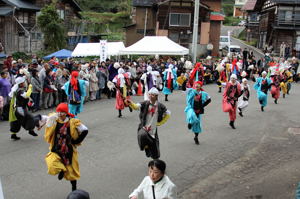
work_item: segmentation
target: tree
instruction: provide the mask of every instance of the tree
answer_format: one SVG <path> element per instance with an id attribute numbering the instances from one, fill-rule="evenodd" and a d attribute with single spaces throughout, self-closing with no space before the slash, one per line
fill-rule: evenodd
<path id="1" fill-rule="evenodd" d="M 37 20 L 39 28 L 40 28 L 44 35 L 44 43 L 46 50 L 53 51 L 59 50 L 65 47 L 66 45 L 66 31 L 63 25 L 63 21 L 60 18 L 56 10 L 55 5 L 55 1 L 51 4 L 47 5 L 41 9 L 41 14 L 39 15 Z"/>

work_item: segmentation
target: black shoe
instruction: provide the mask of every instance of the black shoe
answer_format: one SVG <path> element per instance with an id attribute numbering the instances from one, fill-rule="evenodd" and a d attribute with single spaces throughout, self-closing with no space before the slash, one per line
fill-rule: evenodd
<path id="1" fill-rule="evenodd" d="M 264 112 L 264 108 L 265 107 L 261 106 L 261 111 Z"/>
<path id="2" fill-rule="evenodd" d="M 275 98 L 274 103 L 277 104 L 277 99 L 276 100 Z"/>
<path id="3" fill-rule="evenodd" d="M 31 129 L 28 133 L 33 136 L 38 136 L 38 134 L 37 134 L 32 130 Z"/>
<path id="4" fill-rule="evenodd" d="M 283 94 L 283 98 L 285 98 L 285 94 Z"/>
<path id="5" fill-rule="evenodd" d="M 220 87 L 218 92 L 221 93 L 221 89 Z"/>
<path id="6" fill-rule="evenodd" d="M 129 107 L 129 111 L 132 112 L 133 111 L 131 107 Z"/>
<path id="7" fill-rule="evenodd" d="M 188 129 L 191 129 L 192 128 L 192 124 L 190 122 L 188 125 Z"/>
<path id="8" fill-rule="evenodd" d="M 58 175 L 58 180 L 62 180 L 64 176 L 64 172 L 62 170 Z"/>
<path id="9" fill-rule="evenodd" d="M 243 113 L 241 112 L 239 112 L 239 114 L 242 118 L 243 117 Z"/>
<path id="10" fill-rule="evenodd" d="M 119 114 L 118 117 L 121 118 L 122 116 L 122 114 Z"/>
<path id="11" fill-rule="evenodd" d="M 11 134 L 11 139 L 16 140 L 20 140 L 20 136 L 19 138 L 16 134 Z"/>
<path id="12" fill-rule="evenodd" d="M 234 121 L 230 121 L 229 125 L 233 128 L 231 129 L 236 129 L 234 125 Z"/>
<path id="13" fill-rule="evenodd" d="M 195 137 L 194 140 L 196 145 L 199 145 L 199 142 L 198 137 Z"/>

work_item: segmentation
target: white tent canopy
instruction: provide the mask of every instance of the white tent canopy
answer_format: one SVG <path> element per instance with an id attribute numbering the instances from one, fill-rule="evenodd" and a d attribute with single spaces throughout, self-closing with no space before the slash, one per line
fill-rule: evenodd
<path id="1" fill-rule="evenodd" d="M 164 36 L 146 36 L 134 44 L 120 51 L 121 54 L 126 55 L 185 55 L 189 53 L 189 49 L 183 47 L 169 39 L 168 37 Z"/>
<path id="2" fill-rule="evenodd" d="M 100 47 L 100 43 L 78 43 L 72 54 L 72 57 L 79 57 L 96 56 L 100 56 L 100 52 L 101 48 Z M 119 55 L 120 50 L 125 49 L 124 43 L 122 42 L 107 42 L 107 46 L 108 56 L 114 56 Z"/>

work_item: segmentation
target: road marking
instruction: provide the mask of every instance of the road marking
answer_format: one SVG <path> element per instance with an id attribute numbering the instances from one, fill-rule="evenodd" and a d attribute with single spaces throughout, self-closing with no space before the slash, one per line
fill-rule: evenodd
<path id="1" fill-rule="evenodd" d="M 0 199 L 4 199 L 3 188 L 2 190 L 1 178 L 0 180 Z"/>
<path id="2" fill-rule="evenodd" d="M 288 133 L 294 135 L 300 135 L 300 128 L 288 128 Z"/>
<path id="3" fill-rule="evenodd" d="M 290 140 L 288 138 L 282 137 L 270 137 L 271 139 L 280 140 Z"/>

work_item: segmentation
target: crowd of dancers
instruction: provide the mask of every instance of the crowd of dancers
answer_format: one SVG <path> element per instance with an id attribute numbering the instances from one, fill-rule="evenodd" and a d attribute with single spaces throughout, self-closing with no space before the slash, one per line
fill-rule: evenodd
<path id="1" fill-rule="evenodd" d="M 35 127 L 39 130 L 45 126 L 45 141 L 50 144 L 49 153 L 45 156 L 49 174 L 58 176 L 59 181 L 64 178 L 71 182 L 73 192 L 77 189 L 77 181 L 80 177 L 77 148 L 88 134 L 88 128 L 79 120 L 85 101 L 100 99 L 103 93 L 107 94 L 108 98 L 115 97 L 115 108 L 118 113 L 118 117 L 123 117 L 122 112 L 127 106 L 131 113 L 134 109 L 139 111 L 139 122 L 137 135 L 138 145 L 141 151 L 145 151 L 145 155 L 153 160 L 149 162 L 149 175 L 129 197 L 135 199 L 142 192 L 147 195 L 155 195 L 159 198 L 176 198 L 176 187 L 165 174 L 166 165 L 164 161 L 160 160 L 160 145 L 157 128 L 165 124 L 171 115 L 171 111 L 163 103 L 158 100 L 158 96 L 162 91 L 165 103 L 172 99 L 168 98 L 178 89 L 186 91 L 186 105 L 185 109 L 187 128 L 193 132 L 195 145 L 199 145 L 199 134 L 203 132 L 202 119 L 206 108 L 213 100 L 205 90 L 205 84 L 215 82 L 217 87 L 216 92 L 223 93 L 222 110 L 229 113 L 229 124 L 232 129 L 236 128 L 236 113 L 243 117 L 249 102 L 251 88 L 248 81 L 253 81 L 261 111 L 265 111 L 269 91 L 276 105 L 282 92 L 283 99 L 290 93 L 292 81 L 298 81 L 298 61 L 293 58 L 291 62 L 286 60 L 272 57 L 267 54 L 263 62 L 263 67 L 239 57 L 228 58 L 212 61 L 211 56 L 195 64 L 183 59 L 176 61 L 169 59 L 165 62 L 156 60 L 152 60 L 147 62 L 141 59 L 136 62 L 113 62 L 109 61 L 100 63 L 96 61 L 84 64 L 63 60 L 59 62 L 54 58 L 42 66 L 34 64 L 27 66 L 12 66 L 17 63 L 12 61 L 12 65 L 2 72 L 0 84 L 1 91 L 2 113 L 5 106 L 9 106 L 8 117 L 10 124 L 11 140 L 17 140 L 21 139 L 17 135 L 22 126 L 31 136 L 39 136 L 35 131 Z M 32 114 L 40 108 L 39 104 L 42 100 L 46 108 L 56 105 L 56 112 L 48 115 Z M 131 100 L 130 95 L 139 95 L 144 97 L 142 102 L 136 103 Z M 154 189 L 162 185 L 166 184 L 167 188 L 161 189 Z"/>

